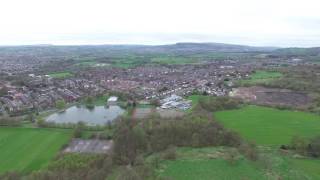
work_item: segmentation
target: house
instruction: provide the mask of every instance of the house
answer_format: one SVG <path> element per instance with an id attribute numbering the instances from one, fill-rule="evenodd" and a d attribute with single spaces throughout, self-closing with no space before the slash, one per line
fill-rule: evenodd
<path id="1" fill-rule="evenodd" d="M 108 98 L 107 103 L 107 105 L 113 105 L 117 104 L 118 98 L 119 97 L 114 96 L 110 96 L 112 97 Z"/>

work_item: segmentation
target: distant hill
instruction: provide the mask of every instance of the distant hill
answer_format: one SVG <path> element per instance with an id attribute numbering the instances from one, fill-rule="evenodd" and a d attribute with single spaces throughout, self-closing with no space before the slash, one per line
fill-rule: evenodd
<path id="1" fill-rule="evenodd" d="M 162 51 L 174 53 L 192 53 L 211 52 L 223 52 L 228 53 L 249 52 L 269 52 L 278 48 L 273 47 L 257 47 L 241 45 L 237 45 L 220 43 L 178 43 L 170 45 L 155 46 L 147 47 L 147 49 L 146 50 L 155 52 L 156 51 L 160 52 Z"/>
<path id="2" fill-rule="evenodd" d="M 220 43 L 175 43 L 177 44 L 165 45 L 157 45 L 153 46 L 147 45 L 89 45 L 67 46 L 41 45 L 16 46 L 0 47 L 0 55 L 10 55 L 14 54 L 17 55 L 50 56 L 62 56 L 85 55 L 91 54 L 107 56 L 108 55 L 116 55 L 129 53 L 130 54 L 162 54 L 185 55 L 203 53 L 219 52 L 230 53 L 255 52 L 270 52 L 278 48 L 273 47 L 257 47 L 241 45 L 226 44 Z"/>
<path id="3" fill-rule="evenodd" d="M 225 52 L 243 52 L 262 51 L 271 51 L 279 48 L 274 47 L 258 47 L 242 45 L 227 44 L 221 43 L 178 43 L 174 45 L 179 49 L 182 48 L 199 48 L 220 52 L 218 51 Z"/>
<path id="4" fill-rule="evenodd" d="M 280 56 L 292 57 L 305 56 L 320 56 L 320 47 L 315 47 L 311 48 L 286 48 L 278 49 L 272 52 L 273 55 Z"/>
<path id="5" fill-rule="evenodd" d="M 72 57 L 85 56 L 108 57 L 116 57 L 126 55 L 138 55 L 142 56 L 149 55 L 158 55 L 162 54 L 167 55 L 187 55 L 211 53 L 226 53 L 224 54 L 233 53 L 261 53 L 273 55 L 269 57 L 283 57 L 287 58 L 294 57 L 307 57 L 316 58 L 320 57 L 320 47 L 306 48 L 288 48 L 266 47 L 258 47 L 252 46 L 217 43 L 196 43 L 183 42 L 179 43 L 166 45 L 94 45 L 73 45 L 67 46 L 45 45 L 12 46 L 0 46 L 0 57 L 11 56 L 35 56 L 40 58 L 43 57 Z"/>

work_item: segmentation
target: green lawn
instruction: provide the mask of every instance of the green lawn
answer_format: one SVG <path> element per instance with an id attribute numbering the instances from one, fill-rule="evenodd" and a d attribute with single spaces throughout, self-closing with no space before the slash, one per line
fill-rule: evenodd
<path id="1" fill-rule="evenodd" d="M 311 137 L 320 134 L 320 116 L 309 113 L 283 110 L 279 110 L 271 108 L 256 106 L 247 106 L 243 108 L 235 110 L 215 112 L 216 119 L 224 124 L 228 128 L 230 128 L 238 132 L 245 138 L 254 141 L 260 145 L 275 145 L 288 144 L 291 140 L 294 135 L 297 135 L 305 137 Z"/>
<path id="2" fill-rule="evenodd" d="M 249 78 L 250 79 L 241 80 L 240 83 L 242 85 L 253 85 L 257 84 L 266 83 L 272 81 L 281 77 L 282 77 L 282 73 L 273 71 L 256 71 L 256 72 L 250 75 Z"/>
<path id="3" fill-rule="evenodd" d="M 58 73 L 54 73 L 48 74 L 48 75 L 53 78 L 57 78 L 61 79 L 71 77 L 74 75 L 69 72 L 56 72 Z"/>
<path id="4" fill-rule="evenodd" d="M 0 127 L 0 173 L 8 171 L 17 171 L 25 173 L 33 170 L 37 170 L 46 166 L 55 156 L 64 144 L 66 144 L 71 136 L 71 132 L 67 130 L 46 129 L 26 128 L 22 128 Z"/>

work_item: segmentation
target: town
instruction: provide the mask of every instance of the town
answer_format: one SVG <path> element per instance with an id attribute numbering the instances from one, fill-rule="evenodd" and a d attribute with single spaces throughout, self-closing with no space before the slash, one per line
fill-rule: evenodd
<path id="1" fill-rule="evenodd" d="M 178 43 L 173 45 L 153 46 L 49 46 L 0 47 L 0 179 L 10 180 L 91 179 L 104 180 L 109 178 L 123 180 L 158 179 L 169 177 L 175 179 L 210 179 L 220 172 L 217 179 L 233 179 L 256 179 L 273 175 L 278 179 L 298 179 L 306 175 L 318 180 L 319 174 L 319 167 L 312 171 L 304 171 L 295 164 L 316 166 L 320 156 L 318 132 L 320 125 L 319 117 L 320 111 L 320 67 L 317 59 L 320 53 L 314 54 L 315 49 L 277 49 L 270 47 L 256 47 L 221 44 Z M 244 175 L 237 173 L 243 171 L 243 166 L 247 167 Z M 310 51 L 307 55 L 299 53 Z"/>
<path id="2" fill-rule="evenodd" d="M 65 78 L 56 78 L 46 74 L 35 74 L 29 66 L 15 65 L 9 66 L 4 64 L 0 67 L 6 67 L 1 72 L 8 77 L 5 79 L 1 79 L 0 84 L 1 97 L 0 98 L 1 105 L 0 112 L 7 112 L 12 115 L 23 114 L 32 111 L 42 111 L 54 107 L 56 101 L 61 100 L 70 103 L 75 102 L 87 96 L 95 96 L 100 95 L 106 92 L 120 92 L 128 94 L 138 100 L 143 100 L 162 99 L 174 94 L 181 96 L 187 96 L 195 93 L 200 93 L 215 96 L 223 96 L 227 95 L 233 86 L 235 81 L 247 78 L 255 69 L 273 67 L 277 60 L 267 59 L 260 62 L 251 62 L 235 60 L 225 60 L 206 62 L 200 64 L 172 65 L 157 65 L 141 66 L 130 68 L 91 68 L 84 71 L 78 70 L 74 76 Z M 306 63 L 295 59 L 290 61 L 286 60 L 281 62 L 291 65 Z M 10 77 L 16 77 L 21 78 L 20 83 L 13 83 L 9 81 Z M 22 66 L 26 72 L 16 68 Z M 17 60 L 16 64 L 21 64 Z"/>

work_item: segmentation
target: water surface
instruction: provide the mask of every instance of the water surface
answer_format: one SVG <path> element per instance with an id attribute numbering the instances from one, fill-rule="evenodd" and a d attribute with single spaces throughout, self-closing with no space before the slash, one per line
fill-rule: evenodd
<path id="1" fill-rule="evenodd" d="M 107 122 L 112 121 L 122 114 L 123 114 L 125 110 L 118 106 L 95 106 L 94 108 L 90 109 L 89 109 L 84 106 L 73 106 L 62 112 L 56 113 L 55 113 L 47 117 L 46 121 L 50 122 L 61 123 L 73 123 L 84 122 L 88 125 L 105 125 Z"/>

